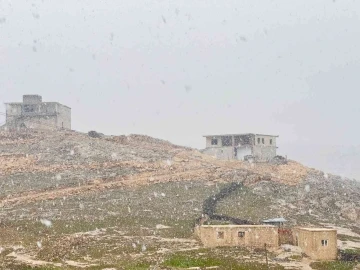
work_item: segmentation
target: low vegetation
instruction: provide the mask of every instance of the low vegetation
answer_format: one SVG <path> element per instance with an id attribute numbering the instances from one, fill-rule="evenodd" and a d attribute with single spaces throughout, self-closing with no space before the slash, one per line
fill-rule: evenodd
<path id="1" fill-rule="evenodd" d="M 310 267 L 317 270 L 352 270 L 356 264 L 357 263 L 352 262 L 334 261 L 331 261 L 327 262 L 314 262 L 310 264 Z"/>
<path id="2" fill-rule="evenodd" d="M 338 239 L 342 241 L 347 241 L 360 242 L 360 238 L 358 237 L 351 236 L 342 234 L 338 234 Z"/>
<path id="3" fill-rule="evenodd" d="M 357 255 L 360 256 L 360 248 L 356 248 L 352 249 L 346 249 L 342 252 L 345 254 L 353 255 Z"/>
<path id="4" fill-rule="evenodd" d="M 218 267 L 219 270 L 256 270 L 265 270 L 269 269 L 276 270 L 281 270 L 285 268 L 278 265 L 271 265 L 268 267 L 265 263 L 250 262 L 246 262 L 237 260 L 232 258 L 219 256 L 208 254 L 206 256 L 185 254 L 183 253 L 181 254 L 174 254 L 170 256 L 165 260 L 163 265 L 166 267 L 182 268 L 201 267 L 201 268 L 208 267 Z"/>
<path id="5" fill-rule="evenodd" d="M 301 261 L 303 257 L 300 255 L 293 255 L 289 257 L 289 259 L 297 261 Z"/>

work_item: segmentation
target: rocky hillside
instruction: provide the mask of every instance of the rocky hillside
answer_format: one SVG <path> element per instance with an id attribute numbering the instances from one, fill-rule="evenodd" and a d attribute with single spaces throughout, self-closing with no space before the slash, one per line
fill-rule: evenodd
<path id="1" fill-rule="evenodd" d="M 0 264 L 5 269 L 17 269 L 8 265 L 35 264 L 51 264 L 55 267 L 60 262 L 62 268 L 74 269 L 95 265 L 115 265 L 114 269 L 128 269 L 119 267 L 132 258 L 140 259 L 150 263 L 160 262 L 170 253 L 201 248 L 199 243 L 191 237 L 194 224 L 203 212 L 203 204 L 209 198 L 219 193 L 222 188 L 232 183 L 242 183 L 241 188 L 225 197 L 216 204 L 215 214 L 249 220 L 256 223 L 265 218 L 283 216 L 290 221 L 289 225 L 320 224 L 326 223 L 330 226 L 342 226 L 354 230 L 344 244 L 356 246 L 360 237 L 358 227 L 360 223 L 360 183 L 352 180 L 344 179 L 305 167 L 293 160 L 284 165 L 262 164 L 234 161 L 219 161 L 196 150 L 174 145 L 168 142 L 141 135 L 91 137 L 86 134 L 69 131 L 50 132 L 32 131 L 24 133 L 13 133 L 0 131 Z"/>
<path id="2" fill-rule="evenodd" d="M 187 181 L 226 182 L 241 179 L 241 175 L 247 175 L 248 184 L 263 180 L 267 180 L 294 185 L 305 179 L 308 173 L 308 169 L 295 162 L 290 161 L 287 165 L 260 165 L 247 163 L 218 161 L 211 157 L 200 154 L 197 150 L 176 146 L 168 142 L 141 135 L 119 136 L 96 138 L 89 137 L 88 135 L 74 132 L 43 132 L 34 131 L 26 133 L 20 133 L 0 132 L 0 205 L 9 205 L 41 199 L 48 199 L 60 196 L 94 191 L 98 189 L 145 185 L 161 182 Z"/>
<path id="3" fill-rule="evenodd" d="M 293 161 L 283 165 L 269 164 L 258 164 L 235 161 L 220 161 L 202 154 L 196 150 L 174 145 L 169 142 L 141 135 L 117 136 L 103 136 L 99 138 L 93 138 L 88 135 L 71 131 L 51 132 L 38 131 L 18 132 L 1 131 L 0 136 L 0 205 L 9 206 L 42 200 L 93 192 L 98 190 L 140 186 L 158 183 L 194 181 L 202 181 L 206 183 L 219 183 L 242 182 L 260 197 L 270 199 L 277 210 L 277 215 L 290 216 L 297 210 L 296 214 L 308 214 L 313 217 L 340 217 L 355 222 L 359 222 L 360 212 L 357 197 L 360 191 L 358 182 L 338 177 L 305 167 Z"/>

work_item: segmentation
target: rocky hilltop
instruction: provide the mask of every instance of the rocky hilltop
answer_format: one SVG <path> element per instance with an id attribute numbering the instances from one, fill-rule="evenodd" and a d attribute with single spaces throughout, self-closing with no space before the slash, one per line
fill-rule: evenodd
<path id="1" fill-rule="evenodd" d="M 315 225 L 324 224 L 335 227 L 345 227 L 351 232 L 343 236 L 345 245 L 356 246 L 360 237 L 358 227 L 360 223 L 360 182 L 331 175 L 304 166 L 290 159 L 287 164 L 259 164 L 236 161 L 221 161 L 209 156 L 201 154 L 198 150 L 174 145 L 169 142 L 140 135 L 118 136 L 93 136 L 72 131 L 38 131 L 16 132 L 0 131 L 0 260 L 4 269 L 12 269 L 11 264 L 50 264 L 55 267 L 90 267 L 94 265 L 115 265 L 114 269 L 123 269 L 116 266 L 129 262 L 129 258 L 139 258 L 153 264 L 152 258 L 160 262 L 170 253 L 201 248 L 192 235 L 193 226 L 203 212 L 203 203 L 231 183 L 242 183 L 241 188 L 230 194 L 217 203 L 214 214 L 224 215 L 257 223 L 266 218 L 283 217 L 289 220 L 289 225 Z"/>

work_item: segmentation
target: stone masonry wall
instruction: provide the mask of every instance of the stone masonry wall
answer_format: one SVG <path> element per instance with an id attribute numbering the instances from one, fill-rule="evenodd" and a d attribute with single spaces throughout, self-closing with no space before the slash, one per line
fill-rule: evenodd
<path id="1" fill-rule="evenodd" d="M 199 226 L 196 230 L 197 235 L 200 239 L 205 247 L 233 246 L 239 246 L 253 248 L 264 248 L 264 244 L 266 244 L 268 248 L 277 248 L 279 244 L 278 232 L 277 227 L 272 226 L 242 225 L 218 225 L 208 226 Z"/>

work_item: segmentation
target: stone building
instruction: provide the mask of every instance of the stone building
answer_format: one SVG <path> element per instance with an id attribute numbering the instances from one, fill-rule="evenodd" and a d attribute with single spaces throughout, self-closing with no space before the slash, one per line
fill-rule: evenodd
<path id="1" fill-rule="evenodd" d="M 71 108 L 68 107 L 57 102 L 42 102 L 42 97 L 38 95 L 23 95 L 23 102 L 11 103 L 5 103 L 6 107 L 6 121 L 5 128 L 16 129 L 26 128 L 35 129 L 54 129 L 58 128 L 65 129 L 71 129 Z"/>
<path id="2" fill-rule="evenodd" d="M 204 246 L 209 248 L 213 247 L 230 246 L 236 246 L 252 248 L 264 248 L 265 244 L 270 249 L 276 249 L 279 245 L 278 228 L 274 226 L 266 225 L 203 225 L 195 227 L 195 233 L 200 239 Z"/>
<path id="3" fill-rule="evenodd" d="M 335 229 L 321 228 L 293 228 L 293 234 L 295 238 L 295 244 L 302 248 L 303 252 L 307 255 L 314 260 L 337 260 L 337 232 Z"/>
<path id="4" fill-rule="evenodd" d="M 263 162 L 268 161 L 275 157 L 277 149 L 276 142 L 277 136 L 272 135 L 254 134 L 230 134 L 228 135 L 208 135 L 204 136 L 206 139 L 206 147 L 203 151 L 203 153 L 208 154 L 214 156 L 219 159 L 228 160 L 243 160 L 249 158 L 254 158 L 255 161 Z"/>

